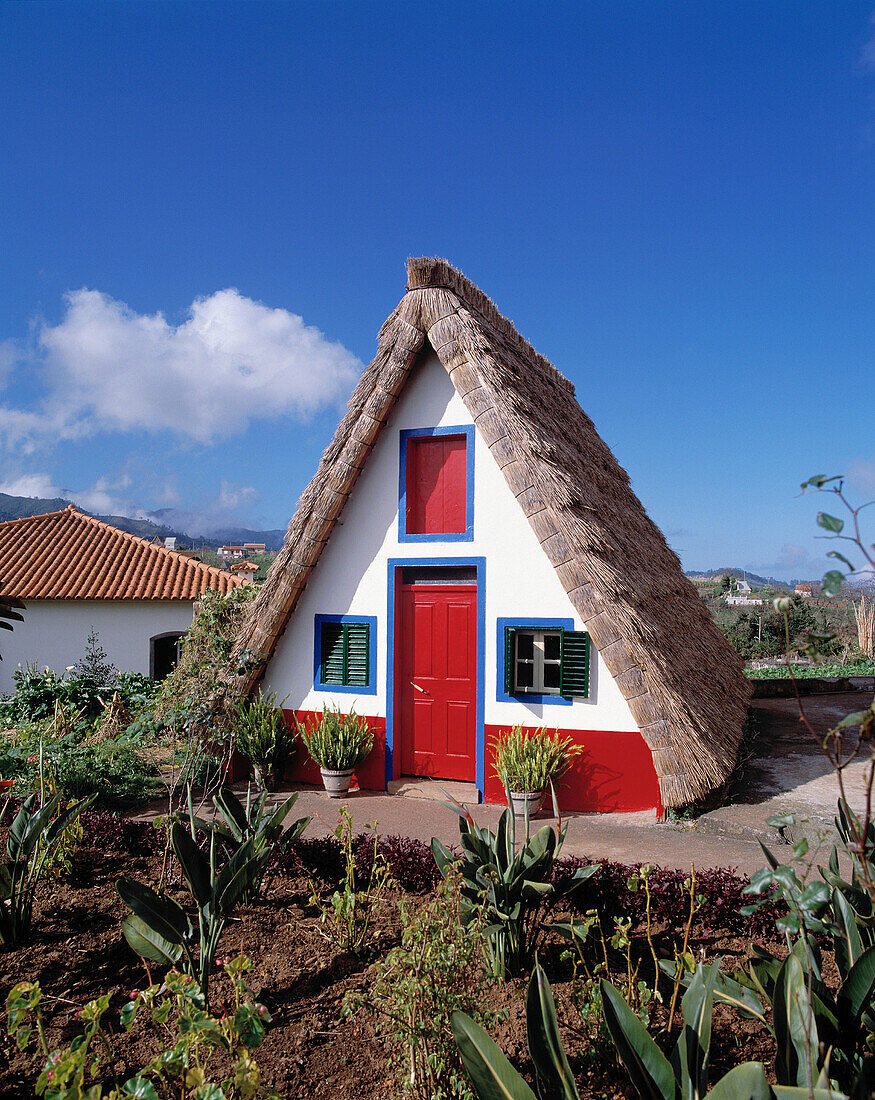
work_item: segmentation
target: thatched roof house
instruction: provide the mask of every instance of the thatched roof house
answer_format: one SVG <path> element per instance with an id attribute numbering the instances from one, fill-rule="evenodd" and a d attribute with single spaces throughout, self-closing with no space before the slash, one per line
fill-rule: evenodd
<path id="1" fill-rule="evenodd" d="M 472 552 L 483 549 L 498 527 L 524 516 L 535 540 L 521 531 L 513 535 L 522 572 L 512 578 L 513 562 L 492 568 L 488 551 L 476 558 L 478 573 L 459 574 L 459 583 L 477 587 L 480 664 L 477 699 L 477 786 L 489 796 L 487 761 L 490 732 L 515 723 L 577 731 L 618 786 L 617 761 L 629 752 L 611 737 L 640 735 L 650 752 L 662 807 L 675 807 L 697 799 L 724 782 L 733 768 L 750 695 L 739 659 L 721 636 L 679 562 L 633 492 L 628 477 L 575 399 L 574 386 L 526 342 L 479 289 L 442 259 L 408 260 L 408 288 L 380 331 L 378 353 L 367 368 L 289 526 L 285 542 L 249 612 L 238 647 L 269 656 L 265 681 L 282 695 L 290 681 L 279 673 L 278 648 L 294 649 L 282 634 L 298 621 L 305 585 L 310 592 L 323 569 L 341 606 L 328 608 L 348 620 L 370 607 L 389 679 L 378 674 L 375 692 L 386 713 L 373 715 L 386 729 L 387 778 L 399 774 L 398 727 L 405 705 L 398 682 L 415 665 L 399 663 L 401 587 L 415 588 L 422 576 L 401 574 L 414 563 L 452 565 L 457 540 L 473 541 Z M 419 406 L 401 416 L 399 402 L 438 362 L 453 386 L 435 407 L 454 409 L 427 431 L 453 433 L 469 463 L 492 461 L 491 467 L 477 465 L 477 507 L 484 526 L 472 525 L 474 466 L 469 465 L 467 526 L 436 528 L 456 534 L 407 535 L 412 494 L 426 492 L 424 508 L 436 507 L 428 492 L 453 494 L 458 473 L 426 474 L 427 491 L 404 482 L 406 437 L 427 432 Z M 338 547 L 339 531 L 354 520 L 364 535 L 367 520 L 348 514 L 351 495 L 365 492 L 362 475 L 381 446 L 402 470 L 396 512 L 399 534 L 388 536 L 384 518 L 358 563 Z M 550 616 L 559 622 L 555 577 L 567 599 L 567 646 L 588 635 L 594 648 L 589 665 L 599 680 L 600 698 L 559 688 L 576 705 L 560 719 L 540 708 L 552 691 Z M 389 566 L 388 588 L 378 597 L 364 584 L 343 586 L 346 574 L 363 575 L 370 559 L 382 553 Z M 303 713 L 333 697 L 318 669 L 312 693 L 292 692 L 291 707 Z M 415 547 L 421 555 L 445 539 L 441 559 L 390 557 L 416 539 L 431 540 Z M 523 684 L 533 639 L 541 694 Z M 604 808 L 632 808 L 635 796 L 607 799 L 594 798 Z M 313 649 L 313 607 L 298 628 Z M 514 587 L 525 621 L 507 609 L 508 586 Z M 544 610 L 529 598 L 529 580 L 551 608 Z M 417 671 L 413 706 L 425 698 Z M 347 559 L 329 567 L 322 564 L 343 552 Z M 613 707 L 610 717 L 598 717 L 602 702 Z M 502 655 L 501 623 L 510 647 Z M 491 468 L 502 475 L 490 490 Z M 429 384 L 435 391 L 442 383 L 432 373 Z M 241 686 L 252 690 L 258 671 Z M 551 579 L 536 572 L 549 563 Z M 382 470 L 391 476 L 388 456 Z"/>

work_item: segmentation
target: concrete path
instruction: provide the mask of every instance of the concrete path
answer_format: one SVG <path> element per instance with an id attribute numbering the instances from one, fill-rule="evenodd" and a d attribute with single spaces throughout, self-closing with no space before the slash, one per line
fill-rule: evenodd
<path id="1" fill-rule="evenodd" d="M 752 704 L 759 729 L 750 758 L 730 793 L 728 804 L 691 822 L 659 823 L 653 813 L 603 814 L 568 813 L 568 830 L 564 854 L 678 868 L 730 867 L 748 875 L 765 865 L 758 838 L 789 858 L 788 842 L 805 833 L 813 847 L 823 843 L 826 849 L 820 861 L 825 862 L 838 792 L 837 781 L 820 745 L 801 724 L 795 702 L 787 699 L 759 699 Z M 341 800 L 331 799 L 320 789 L 295 784 L 271 799 L 278 800 L 294 790 L 299 794 L 293 816 L 313 815 L 307 836 L 327 835 L 336 827 L 339 807 L 346 806 L 352 813 L 356 829 L 373 822 L 381 835 L 402 834 L 428 843 L 434 835 L 448 844 L 458 841 L 458 817 L 433 798 L 441 796 L 433 788 L 425 793 L 422 784 L 406 784 L 407 793 L 388 794 L 358 791 Z M 871 692 L 809 696 L 805 709 L 820 738 L 847 713 L 865 708 L 871 700 Z M 477 823 L 495 828 L 503 808 L 476 804 L 464 796 L 470 785 L 447 784 L 469 807 Z M 856 809 L 864 804 L 865 757 L 850 764 L 845 774 L 846 790 Z M 785 839 L 764 822 L 769 815 L 787 811 L 797 814 L 801 825 Z M 159 803 L 131 816 L 147 820 L 163 810 Z M 533 821 L 536 826 L 555 819 L 544 812 Z M 234 789 L 245 798 L 246 783 L 237 783 Z"/>
<path id="2" fill-rule="evenodd" d="M 777 841 L 775 830 L 765 824 L 767 817 L 781 813 L 793 813 L 798 824 L 787 832 L 790 842 L 804 835 L 812 847 L 821 843 L 827 850 L 835 838 L 834 819 L 839 792 L 838 779 L 823 748 L 823 738 L 847 714 L 865 709 L 873 699 L 870 690 L 803 698 L 804 711 L 814 735 L 801 720 L 796 699 L 757 699 L 751 706 L 760 733 L 751 748 L 753 753 L 730 791 L 726 805 L 700 817 L 696 823 L 697 831 L 749 840 L 760 838 L 769 845 Z M 865 813 L 867 776 L 872 759 L 866 745 L 843 770 L 844 793 L 854 811 L 860 814 Z M 852 735 L 846 743 L 845 753 L 850 757 L 856 741 Z"/>

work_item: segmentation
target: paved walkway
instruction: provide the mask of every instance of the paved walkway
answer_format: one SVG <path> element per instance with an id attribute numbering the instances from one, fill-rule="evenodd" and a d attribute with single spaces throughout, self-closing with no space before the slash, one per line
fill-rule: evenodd
<path id="1" fill-rule="evenodd" d="M 729 867 L 749 875 L 765 864 L 758 839 L 789 857 L 789 848 L 777 831 L 764 823 L 769 815 L 790 810 L 801 819 L 795 835 L 806 834 L 813 847 L 822 842 L 827 848 L 838 792 L 836 779 L 819 743 L 801 725 L 794 700 L 756 700 L 753 706 L 760 732 L 744 770 L 725 806 L 686 824 L 658 823 L 654 813 L 602 814 L 569 813 L 566 817 L 568 830 L 564 854 L 617 860 L 626 863 L 649 862 L 676 869 Z M 359 791 L 342 800 L 331 799 L 320 789 L 293 784 L 285 791 L 270 797 L 275 801 L 296 790 L 299 797 L 293 816 L 313 815 L 308 835 L 326 835 L 335 829 L 339 807 L 348 807 L 358 830 L 373 821 L 381 835 L 401 834 L 428 842 L 434 836 L 449 844 L 458 841 L 457 816 L 434 799 Z M 845 714 L 868 707 L 872 694 L 859 692 L 808 697 L 805 708 L 820 737 Z M 844 778 L 853 805 L 863 806 L 866 756 L 850 765 Z M 495 828 L 503 808 L 499 806 L 471 805 L 476 822 Z M 144 820 L 162 811 L 158 803 L 133 816 Z M 537 826 L 554 819 L 543 813 L 534 821 Z M 234 789 L 245 797 L 247 783 L 237 783 Z"/>

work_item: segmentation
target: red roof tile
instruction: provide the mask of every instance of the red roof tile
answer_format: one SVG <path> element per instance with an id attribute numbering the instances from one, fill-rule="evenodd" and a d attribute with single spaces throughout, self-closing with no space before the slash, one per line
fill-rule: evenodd
<path id="1" fill-rule="evenodd" d="M 62 511 L 0 523 L 0 594 L 23 599 L 129 599 L 152 600 L 165 599 L 194 600 L 209 588 L 223 595 L 242 584 L 239 577 L 118 529 L 82 513 L 71 505 Z"/>

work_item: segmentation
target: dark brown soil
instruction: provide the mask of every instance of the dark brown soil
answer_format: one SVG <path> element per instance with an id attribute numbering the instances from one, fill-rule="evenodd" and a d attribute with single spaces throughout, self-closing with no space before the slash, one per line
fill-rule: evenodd
<path id="1" fill-rule="evenodd" d="M 222 956 L 245 952 L 254 962 L 249 978 L 256 998 L 267 1006 L 273 1018 L 262 1046 L 255 1053 L 265 1085 L 287 1098 L 387 1100 L 402 1096 L 379 1032 L 369 1017 L 341 1018 L 341 1004 L 347 991 L 366 985 L 368 964 L 400 941 L 399 913 L 390 895 L 375 922 L 375 936 L 364 958 L 341 952 L 323 937 L 316 908 L 309 904 L 309 880 L 279 876 L 271 885 L 268 900 L 249 906 L 226 930 L 219 949 Z M 0 993 L 4 1002 L 10 987 L 22 980 L 38 981 L 43 989 L 49 1045 L 66 1045 L 81 1028 L 74 1014 L 85 1002 L 109 991 L 113 997 L 107 1019 L 117 1054 L 116 1072 L 122 1081 L 158 1051 L 155 1030 L 121 1031 L 117 1014 L 132 992 L 148 984 L 145 968 L 123 939 L 119 924 L 127 912 L 113 887 L 120 874 L 155 885 L 159 872 L 155 858 L 90 853 L 79 857 L 72 883 L 54 884 L 37 904 L 30 943 L 14 951 L 0 954 Z M 635 1095 L 615 1061 L 609 1042 L 585 1031 L 571 1000 L 571 974 L 556 945 L 544 955 L 565 1032 L 567 1048 L 583 1097 L 631 1098 Z M 773 1054 L 764 1030 L 719 1007 L 715 1012 L 711 1081 L 740 1061 L 752 1058 L 769 1063 Z M 526 1047 L 524 1008 L 525 982 L 517 981 L 483 991 L 490 1006 L 506 1010 L 507 1018 L 492 1034 L 514 1063 L 531 1082 L 531 1067 Z M 33 1085 L 43 1065 L 32 1050 L 20 1054 L 6 1032 L 5 1019 L 0 1030 L 0 1096 L 10 1100 L 34 1096 Z M 749 953 L 748 943 L 713 935 L 694 944 L 698 953 L 726 956 L 729 969 Z M 671 958 L 674 935 L 666 930 L 657 948 Z M 214 1005 L 220 1006 L 227 989 L 220 974 L 215 981 Z"/>

